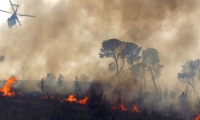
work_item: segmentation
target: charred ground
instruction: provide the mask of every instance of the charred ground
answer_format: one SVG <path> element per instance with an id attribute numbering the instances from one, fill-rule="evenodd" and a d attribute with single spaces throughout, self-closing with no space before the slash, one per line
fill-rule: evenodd
<path id="1" fill-rule="evenodd" d="M 114 110 L 111 109 L 110 105 L 106 104 L 100 104 L 95 107 L 96 108 L 92 108 L 87 104 L 88 105 L 83 105 L 75 103 L 67 102 L 61 102 L 57 99 L 53 99 L 49 98 L 44 100 L 39 97 L 21 96 L 7 97 L 0 96 L 0 108 L 1 112 L 0 117 L 1 119 L 10 120 L 14 120 L 12 119 L 19 120 L 68 120 L 119 120 L 170 120 L 182 120 L 175 117 L 167 117 L 155 112 L 147 113 L 146 111 L 142 111 L 141 113 L 132 112 L 128 111 Z"/>
<path id="2" fill-rule="evenodd" d="M 53 94 L 48 92 L 44 93 L 38 92 L 32 91 L 34 92 L 23 92 L 24 89 L 19 87 L 14 87 L 10 90 L 10 86 L 6 86 L 9 88 L 9 92 L 11 92 L 14 94 L 7 96 L 1 92 L 0 99 L 0 109 L 1 111 L 0 118 L 8 120 L 14 120 L 12 119 L 19 120 L 64 120 L 62 119 L 72 120 L 76 119 L 77 120 L 125 120 L 168 120 L 168 119 L 175 120 L 182 120 L 176 116 L 172 117 L 166 116 L 154 111 L 146 112 L 146 110 L 140 110 L 135 104 L 132 109 L 126 108 L 124 101 L 121 97 L 117 96 L 118 97 L 118 101 L 114 103 L 109 102 L 106 97 L 106 95 L 103 90 L 103 86 L 110 87 L 110 85 L 104 84 L 96 81 L 91 83 L 89 89 L 82 93 L 82 97 L 85 93 L 86 97 L 82 99 L 81 95 L 77 96 L 72 94 L 70 95 L 64 94 L 58 95 L 58 93 Z M 14 78 L 12 77 L 6 81 L 6 84 Z M 18 81 L 20 83 L 31 82 L 29 81 Z"/>

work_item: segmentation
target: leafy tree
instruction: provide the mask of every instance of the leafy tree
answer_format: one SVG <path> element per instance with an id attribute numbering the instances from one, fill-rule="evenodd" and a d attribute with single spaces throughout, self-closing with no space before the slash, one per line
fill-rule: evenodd
<path id="1" fill-rule="evenodd" d="M 77 98 L 79 98 L 79 94 L 81 91 L 81 87 L 80 82 L 76 76 L 76 78 L 74 82 L 74 87 L 75 93 Z"/>
<path id="2" fill-rule="evenodd" d="M 37 85 L 41 90 L 43 95 L 44 95 L 46 90 L 46 86 L 45 83 L 46 81 L 43 77 L 40 82 L 37 83 Z"/>
<path id="3" fill-rule="evenodd" d="M 57 80 L 57 84 L 60 86 L 62 86 L 64 78 L 65 77 L 61 74 L 60 74 Z"/>
<path id="4" fill-rule="evenodd" d="M 133 65 L 134 63 L 135 62 L 140 60 L 141 59 L 141 55 L 140 57 L 139 55 L 142 48 L 135 44 L 130 42 L 126 42 L 124 46 L 124 49 L 122 49 L 122 56 L 124 56 L 126 58 L 127 62 L 129 65 Z"/>
<path id="5" fill-rule="evenodd" d="M 116 72 L 118 79 L 118 84 L 120 81 L 120 73 L 122 70 L 124 66 L 124 62 L 126 58 L 129 64 L 131 64 L 136 60 L 140 58 L 138 56 L 141 49 L 141 48 L 136 45 L 137 44 L 127 42 L 123 42 L 117 39 L 110 39 L 108 40 L 103 41 L 102 46 L 103 47 L 99 50 L 101 51 L 99 54 L 100 58 L 113 58 L 114 60 L 114 62 L 109 63 L 109 69 L 112 71 L 116 71 Z M 122 60 L 121 62 L 119 61 Z M 123 64 L 120 64 L 121 63 Z"/>
<path id="6" fill-rule="evenodd" d="M 122 50 L 124 46 L 125 43 L 119 40 L 115 39 L 111 39 L 103 41 L 102 46 L 103 47 L 99 50 L 101 51 L 99 54 L 100 58 L 105 58 L 103 57 L 109 58 L 113 58 L 114 60 L 114 62 L 112 62 L 108 65 L 110 70 L 112 71 L 116 71 L 116 73 L 118 77 L 118 84 L 120 81 L 120 73 L 122 69 L 124 66 L 124 61 L 125 57 L 123 56 L 122 55 Z M 122 64 L 120 67 L 119 64 L 119 59 L 122 59 Z"/>
<path id="7" fill-rule="evenodd" d="M 159 54 L 158 56 L 158 51 L 156 49 L 152 48 L 147 48 L 147 49 L 142 51 L 142 61 L 144 65 L 150 73 L 152 81 L 153 81 L 154 86 L 156 90 L 157 91 L 158 91 L 157 86 L 155 80 L 159 78 L 161 74 L 161 70 L 164 66 L 161 64 L 160 63 Z"/>
<path id="8" fill-rule="evenodd" d="M 47 74 L 46 80 L 49 81 L 55 81 L 56 79 L 53 73 L 51 72 Z"/>
<path id="9" fill-rule="evenodd" d="M 200 80 L 200 59 L 195 59 L 197 60 L 191 60 L 187 61 L 183 66 L 182 64 L 182 69 L 181 73 L 178 73 L 178 79 L 190 85 L 194 91 L 198 99 L 198 94 L 196 90 L 195 82 L 196 80 Z"/>
<path id="10" fill-rule="evenodd" d="M 181 96 L 180 94 L 179 99 L 180 111 L 184 117 L 186 117 L 185 114 L 186 116 L 185 110 L 186 112 L 189 108 L 190 103 L 189 98 L 189 90 L 188 86 L 186 86 L 185 91 L 181 93 Z"/>
<path id="11" fill-rule="evenodd" d="M 50 92 L 50 93 L 54 91 L 55 87 L 52 86 L 56 86 L 57 83 L 55 75 L 51 72 L 49 74 L 48 72 L 45 78 L 45 82 L 47 83 L 45 83 L 47 87 L 46 86 L 46 91 Z"/>

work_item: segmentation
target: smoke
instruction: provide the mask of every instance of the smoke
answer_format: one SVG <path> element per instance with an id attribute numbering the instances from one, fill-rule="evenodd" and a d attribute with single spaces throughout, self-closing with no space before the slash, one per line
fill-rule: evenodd
<path id="1" fill-rule="evenodd" d="M 5 45 L 8 32 L 7 23 L 2 24 L 0 27 L 1 54 L 5 56 L 5 60 L 1 62 L 0 77 L 5 79 L 12 75 L 17 76 L 20 80 L 24 74 L 25 79 L 40 79 L 45 76 L 47 72 L 53 72 L 56 76 L 60 73 L 64 75 L 67 80 L 72 79 L 85 73 L 93 78 L 103 76 L 105 77 L 114 75 L 107 68 L 110 59 L 100 59 L 98 55 L 99 54 L 102 41 L 112 38 L 116 38 L 123 41 L 127 41 L 136 43 L 144 49 L 152 47 L 158 50 L 161 58 L 161 62 L 164 66 L 161 77 L 157 82 L 160 83 L 166 83 L 172 85 L 177 82 L 177 74 L 181 69 L 181 65 L 185 63 L 188 59 L 194 59 L 198 58 L 199 42 L 198 43 L 199 34 L 199 22 L 198 24 L 199 14 L 198 1 L 178 0 L 147 0 L 97 0 L 93 1 L 87 0 L 76 1 L 72 0 L 60 0 L 53 3 L 47 1 L 35 0 L 37 1 L 13 0 L 12 3 L 22 3 L 17 13 L 35 15 L 37 18 L 19 17 L 22 26 L 16 25 L 10 31 L 5 52 L 3 49 Z M 123 76 L 129 75 L 129 71 L 123 73 L 122 78 L 127 79 Z M 4 18 L 6 22 L 8 18 Z"/>
<path id="2" fill-rule="evenodd" d="M 181 67 L 187 60 L 199 58 L 199 31 L 200 33 L 199 24 L 200 15 L 199 12 L 199 1 L 195 0 L 191 1 L 185 0 L 99 0 L 83 0 L 79 1 L 71 0 L 58 0 L 53 2 L 48 0 L 34 0 L 30 1 L 24 0 L 11 0 L 16 4 L 21 3 L 21 5 L 17 13 L 35 15 L 37 18 L 19 17 L 22 26 L 17 25 L 9 30 L 6 22 L 0 25 L 0 79 L 6 79 L 13 75 L 18 79 L 39 80 L 44 77 L 50 72 L 54 73 L 56 77 L 62 73 L 67 81 L 63 88 L 57 88 L 53 89 L 57 84 L 51 86 L 51 88 L 60 94 L 73 93 L 73 82 L 70 83 L 69 80 L 74 80 L 77 75 L 79 79 L 83 73 L 92 80 L 106 80 L 111 83 L 117 81 L 116 75 L 108 70 L 108 63 L 113 59 L 101 59 L 98 54 L 100 50 L 102 42 L 112 38 L 116 38 L 122 41 L 134 42 L 144 49 L 149 48 L 154 48 L 158 50 L 161 62 L 164 66 L 161 72 L 161 77 L 156 82 L 158 87 L 162 89 L 158 91 L 162 97 L 156 96 L 151 86 L 152 81 L 147 82 L 147 89 L 142 85 L 134 86 L 131 80 L 133 79 L 128 68 L 127 63 L 121 74 L 121 81 L 127 81 L 113 87 L 107 86 L 103 88 L 108 100 L 112 101 L 112 97 L 120 91 L 125 103 L 134 102 L 142 108 L 148 110 L 162 111 L 166 112 L 166 107 L 175 106 L 174 110 L 178 112 L 181 108 L 179 105 L 179 96 L 182 91 L 185 87 L 185 84 L 178 84 L 177 73 L 181 72 Z M 27 90 L 34 91 L 40 91 L 36 83 L 39 81 L 29 81 L 31 82 L 18 83 L 17 87 Z M 193 105 L 191 112 L 196 111 Z M 148 93 L 148 97 L 145 91 L 153 91 Z M 171 97 L 171 95 L 176 95 L 176 98 Z M 0 18 L 6 21 L 8 18 Z"/>

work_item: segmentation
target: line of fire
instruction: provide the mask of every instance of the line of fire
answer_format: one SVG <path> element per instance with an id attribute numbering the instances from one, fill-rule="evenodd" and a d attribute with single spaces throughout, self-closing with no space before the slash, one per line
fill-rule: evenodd
<path id="1" fill-rule="evenodd" d="M 57 99 L 61 102 L 72 102 L 74 103 L 86 105 L 90 95 L 89 93 L 82 99 L 77 99 L 76 95 L 72 94 L 70 94 L 67 98 L 63 98 L 63 99 L 53 96 L 49 95 L 48 91 L 45 95 L 43 94 L 40 98 L 44 100 L 47 99 Z M 4 86 L 1 88 L 0 89 L 0 94 L 1 92 L 2 96 L 9 97 L 19 96 L 24 97 L 24 93 L 23 95 L 20 91 L 17 95 L 14 90 L 11 90 L 12 83 L 13 84 L 17 82 L 17 81 L 15 77 L 10 77 L 6 82 Z M 114 104 L 110 107 L 114 110 L 117 110 L 128 111 L 128 109 L 124 107 L 124 101 L 122 100 L 119 105 Z M 134 112 L 138 112 L 139 113 L 140 111 L 136 105 L 133 105 L 133 106 L 132 110 L 129 110 L 130 111 Z M 101 104 L 100 102 L 99 104 Z"/>
<path id="2" fill-rule="evenodd" d="M 2 96 L 7 97 L 12 97 L 10 98 L 18 97 L 22 98 L 31 97 L 37 97 L 42 100 L 56 100 L 61 102 L 59 103 L 73 103 L 77 104 L 86 105 L 88 104 L 89 99 L 94 99 L 90 97 L 90 94 L 93 94 L 88 92 L 87 93 L 84 97 L 81 97 L 77 94 L 70 94 L 66 97 L 59 97 L 57 92 L 53 95 L 48 92 L 45 91 L 45 87 L 44 83 L 45 83 L 44 79 L 40 80 L 40 86 L 38 82 L 37 84 L 40 89 L 41 89 L 42 93 L 40 95 L 38 92 L 38 94 L 34 92 L 30 95 L 26 94 L 21 91 L 14 88 L 11 86 L 17 84 L 18 80 L 14 77 L 13 76 L 4 82 L 4 86 L 0 88 L 0 92 Z M 107 104 L 112 110 L 129 111 L 127 112 L 139 113 L 143 112 L 143 110 L 139 108 L 136 104 L 133 104 L 131 108 L 126 108 L 125 104 L 124 99 L 121 99 L 121 96 L 119 100 L 118 98 L 118 105 L 116 102 L 115 104 L 111 103 Z M 78 82 L 77 76 L 75 82 L 74 80 L 74 85 L 77 87 L 81 84 L 76 82 Z M 105 98 L 106 98 L 105 96 L 103 101 L 94 101 L 98 103 L 96 104 L 101 104 L 105 103 Z M 200 120 L 200 114 L 198 114 L 198 116 L 193 120 Z M 103 95 L 100 92 L 101 96 Z M 51 73 L 47 74 L 50 75 Z M 93 89 L 92 92 L 94 89 L 93 87 Z M 77 89 L 76 87 L 75 89 Z M 35 95 L 36 94 L 38 95 Z"/>

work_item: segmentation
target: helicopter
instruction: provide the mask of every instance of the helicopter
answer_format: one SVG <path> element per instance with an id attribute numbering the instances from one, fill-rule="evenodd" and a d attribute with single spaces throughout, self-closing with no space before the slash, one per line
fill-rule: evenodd
<path id="1" fill-rule="evenodd" d="M 10 28 L 16 24 L 16 20 L 18 22 L 21 27 L 21 24 L 17 16 L 21 16 L 32 17 L 36 17 L 36 16 L 21 14 L 17 14 L 17 11 L 19 7 L 19 5 L 16 5 L 11 2 L 11 0 L 8 1 L 10 2 L 13 12 L 14 13 L 2 10 L 0 10 L 2 12 L 9 13 L 13 15 L 11 17 L 7 19 L 8 25 L 9 29 Z M 16 7 L 16 9 L 13 8 Z"/>

